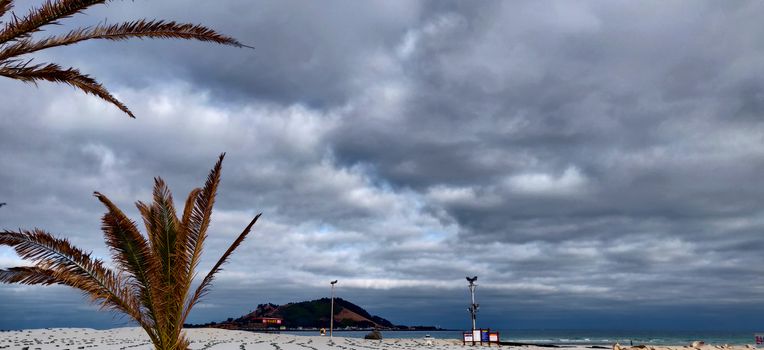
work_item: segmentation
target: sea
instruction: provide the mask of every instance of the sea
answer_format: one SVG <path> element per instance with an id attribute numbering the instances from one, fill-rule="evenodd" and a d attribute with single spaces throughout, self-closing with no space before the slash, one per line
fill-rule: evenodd
<path id="1" fill-rule="evenodd" d="M 499 330 L 501 341 L 535 344 L 568 345 L 597 345 L 610 347 L 616 342 L 622 345 L 688 345 L 693 341 L 700 340 L 708 344 L 719 345 L 727 344 L 734 345 L 755 344 L 754 332 L 732 331 L 644 331 L 588 330 Z M 461 339 L 463 331 L 382 331 L 383 338 L 422 338 L 426 335 L 441 339 Z M 334 335 L 339 337 L 362 338 L 370 332 L 366 331 L 334 331 Z M 316 335 L 317 332 L 303 331 L 299 332 L 281 332 L 286 334 L 305 335 Z"/>

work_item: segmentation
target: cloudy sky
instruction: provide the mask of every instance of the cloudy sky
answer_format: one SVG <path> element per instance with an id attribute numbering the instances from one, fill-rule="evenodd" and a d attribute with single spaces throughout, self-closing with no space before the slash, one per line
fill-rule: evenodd
<path id="1" fill-rule="evenodd" d="M 0 227 L 10 229 L 39 227 L 63 236 L 98 256 L 108 258 L 99 228 L 103 209 L 91 193 L 100 190 L 137 219 L 134 201 L 149 200 L 153 176 L 163 176 L 179 199 L 203 182 L 219 153 L 228 152 L 203 267 L 205 271 L 255 214 L 264 212 L 260 223 L 219 278 L 211 295 L 191 314 L 191 322 L 206 322 L 244 314 L 262 302 L 284 303 L 328 296 L 330 280 L 339 279 L 338 295 L 396 323 L 468 328 L 466 275 L 478 275 L 479 325 L 500 328 L 605 328 L 754 329 L 764 327 L 760 316 L 764 309 L 764 185 L 764 34 L 762 2 L 492 1 L 471 2 L 359 1 L 243 1 L 134 0 L 112 2 L 65 22 L 63 28 L 141 18 L 160 18 L 205 24 L 255 47 L 251 50 L 180 41 L 91 42 L 38 54 L 35 60 L 75 66 L 99 79 L 137 114 L 133 121 L 111 105 L 59 84 L 30 85 L 0 78 L 0 203 Z M 71 326 L 108 327 L 128 322 L 89 305 L 79 293 L 65 288 L 1 285 L 0 290 L 0 328 Z M 9 249 L 0 247 L 0 267 L 25 264 Z M 18 1 L 17 12 L 36 2 Z"/>

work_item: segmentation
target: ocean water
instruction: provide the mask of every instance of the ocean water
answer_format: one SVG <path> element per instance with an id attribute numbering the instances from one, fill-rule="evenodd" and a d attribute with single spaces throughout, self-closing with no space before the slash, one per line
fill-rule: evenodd
<path id="1" fill-rule="evenodd" d="M 571 345 L 594 345 L 611 346 L 615 341 L 623 345 L 641 345 L 689 345 L 692 341 L 701 340 L 709 344 L 718 345 L 726 344 L 735 345 L 754 344 L 754 332 L 718 331 L 621 331 L 605 330 L 601 331 L 591 330 L 499 330 L 502 341 L 538 344 Z M 428 334 L 434 338 L 445 339 L 461 339 L 461 331 L 382 331 L 383 338 L 421 338 Z M 339 337 L 362 338 L 369 331 L 335 331 L 334 335 Z M 303 335 L 316 335 L 317 332 L 283 332 L 288 334 Z"/>

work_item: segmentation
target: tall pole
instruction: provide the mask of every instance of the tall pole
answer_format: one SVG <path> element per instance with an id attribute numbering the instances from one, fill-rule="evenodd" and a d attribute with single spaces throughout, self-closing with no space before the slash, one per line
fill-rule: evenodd
<path id="1" fill-rule="evenodd" d="M 331 287 L 331 301 L 330 322 L 330 339 L 333 339 L 333 325 L 334 311 L 333 313 L 334 307 L 334 289 L 335 285 L 338 281 L 339 280 L 335 280 L 331 282 L 330 281 Z"/>
<path id="2" fill-rule="evenodd" d="M 471 278 L 469 277 L 466 278 L 469 283 L 469 288 L 471 295 L 471 304 L 468 310 L 470 311 L 472 324 L 472 330 L 474 331 L 476 328 L 476 315 L 480 305 L 475 302 L 475 290 L 477 286 L 475 283 L 477 279 L 477 275 Z"/>

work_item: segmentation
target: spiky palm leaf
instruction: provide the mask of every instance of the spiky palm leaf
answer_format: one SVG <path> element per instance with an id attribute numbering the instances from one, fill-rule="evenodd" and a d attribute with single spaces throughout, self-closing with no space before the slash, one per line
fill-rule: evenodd
<path id="1" fill-rule="evenodd" d="M 135 222 L 131 220 L 103 194 L 96 192 L 96 196 L 108 210 L 102 219 L 102 229 L 116 269 L 110 269 L 100 260 L 71 245 L 68 240 L 55 237 L 41 230 L 0 231 L 0 244 L 12 247 L 22 258 L 34 262 L 33 266 L 16 267 L 0 270 L 0 282 L 39 285 L 61 284 L 79 289 L 106 309 L 122 312 L 132 318 L 145 330 L 157 349 L 187 349 L 188 342 L 182 332 L 182 327 L 189 313 L 209 289 L 215 275 L 248 234 L 260 215 L 255 216 L 208 273 L 193 293 L 189 293 L 201 255 L 209 224 L 222 166 L 223 154 L 212 169 L 204 186 L 193 190 L 188 197 L 181 217 L 177 216 L 170 192 L 162 179 L 156 177 L 152 203 L 136 203 L 146 227 L 147 237 L 141 234 Z"/>
<path id="2" fill-rule="evenodd" d="M 198 40 L 239 47 L 247 47 L 235 39 L 218 33 L 204 26 L 160 20 L 140 20 L 110 25 L 101 24 L 91 27 L 74 29 L 66 34 L 50 36 L 40 39 L 32 39 L 32 34 L 43 30 L 45 26 L 56 24 L 61 20 L 72 16 L 92 6 L 105 3 L 110 0 L 46 0 L 42 5 L 29 11 L 27 15 L 19 18 L 13 13 L 0 32 L 0 75 L 26 82 L 35 82 L 41 80 L 65 83 L 111 103 L 131 117 L 135 117 L 129 108 L 119 101 L 103 86 L 94 79 L 74 68 L 63 69 L 55 64 L 31 64 L 31 60 L 21 58 L 22 56 L 53 47 L 69 45 L 92 39 L 123 40 L 134 38 L 162 38 Z M 0 17 L 4 16 L 13 6 L 13 0 L 0 0 Z"/>

